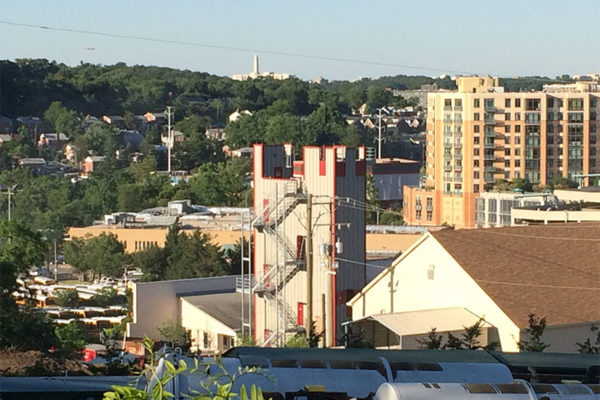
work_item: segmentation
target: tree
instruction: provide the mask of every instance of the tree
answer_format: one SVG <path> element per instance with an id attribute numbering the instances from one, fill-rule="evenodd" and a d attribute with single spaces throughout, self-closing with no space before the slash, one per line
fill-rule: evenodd
<path id="1" fill-rule="evenodd" d="M 171 320 L 163 323 L 158 329 L 161 336 L 161 339 L 168 343 L 172 347 L 180 347 L 183 352 L 188 352 L 190 348 L 192 343 L 191 335 L 191 331 L 185 328 L 180 324 L 175 321 Z"/>
<path id="2" fill-rule="evenodd" d="M 536 318 L 534 313 L 530 313 L 528 317 L 528 328 L 525 328 L 524 335 L 526 339 L 522 340 L 517 343 L 520 351 L 533 352 L 542 352 L 551 345 L 542 342 L 542 336 L 546 327 L 546 317 L 540 318 Z"/>
<path id="3" fill-rule="evenodd" d="M 164 280 L 165 278 L 167 266 L 166 251 L 163 249 L 153 245 L 142 251 L 137 252 L 132 256 L 133 266 L 140 269 L 143 273 L 143 281 L 149 282 L 154 281 Z"/>
<path id="4" fill-rule="evenodd" d="M 63 290 L 59 290 L 55 297 L 55 301 L 58 306 L 63 307 L 77 307 L 79 300 L 78 295 L 78 291 L 75 289 L 65 289 Z"/>
<path id="5" fill-rule="evenodd" d="M 66 134 L 72 138 L 78 135 L 82 128 L 81 119 L 77 112 L 64 107 L 60 101 L 53 101 L 44 114 L 44 119 L 52 124 L 57 132 Z"/>
<path id="6" fill-rule="evenodd" d="M 115 305 L 117 302 L 118 294 L 117 290 L 111 287 L 106 287 L 108 288 L 103 288 L 92 297 L 92 301 L 96 306 L 103 307 L 107 307 L 111 305 Z"/>
<path id="7" fill-rule="evenodd" d="M 383 87 L 374 86 L 370 86 L 367 90 L 367 101 L 370 106 L 374 108 L 378 108 L 388 106 L 390 103 L 391 97 L 391 93 Z"/>
<path id="8" fill-rule="evenodd" d="M 206 234 L 196 231 L 191 235 L 171 229 L 168 234 L 165 244 L 165 249 L 167 253 L 167 266 L 165 275 L 165 279 L 169 280 L 213 276 L 221 276 L 227 274 L 227 264 L 223 257 L 219 248 L 210 242 L 210 238 Z"/>
<path id="9" fill-rule="evenodd" d="M 59 356 L 62 358 L 75 358 L 81 350 L 85 347 L 86 342 L 83 329 L 75 322 L 70 322 L 69 324 L 56 327 L 54 332 L 58 340 L 58 344 Z"/>
<path id="10" fill-rule="evenodd" d="M 560 175 L 553 177 L 550 186 L 553 189 L 562 189 L 577 188 L 579 185 L 575 182 L 562 176 L 563 175 Z"/>
<path id="11" fill-rule="evenodd" d="M 118 277 L 123 274 L 125 265 L 129 262 L 129 257 L 124 254 L 124 248 L 122 243 L 118 241 L 115 235 L 103 233 L 95 237 L 84 240 L 80 239 L 74 239 L 69 243 L 65 243 L 65 257 L 67 261 L 82 273 L 89 271 L 102 275 L 114 277 Z"/>
<path id="12" fill-rule="evenodd" d="M 588 338 L 582 343 L 577 342 L 576 345 L 579 353 L 586 354 L 600 354 L 600 330 L 597 326 L 593 325 L 589 328 L 593 336 L 595 332 L 596 336 L 593 343 L 591 338 Z"/>
<path id="13" fill-rule="evenodd" d="M 434 350 L 439 350 L 443 348 L 442 344 L 443 340 L 443 336 L 436 333 L 437 328 L 432 328 L 428 333 L 427 337 L 422 339 L 417 339 L 417 341 L 420 345 L 421 349 Z"/>

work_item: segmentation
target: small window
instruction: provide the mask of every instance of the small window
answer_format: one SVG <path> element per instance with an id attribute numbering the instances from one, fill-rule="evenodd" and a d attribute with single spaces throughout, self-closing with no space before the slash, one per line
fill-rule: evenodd
<path id="1" fill-rule="evenodd" d="M 558 392 L 557 390 L 553 385 L 549 384 L 532 384 L 532 386 L 536 394 L 559 393 Z"/>
<path id="2" fill-rule="evenodd" d="M 435 278 L 435 266 L 432 264 L 430 264 L 427 269 L 427 276 L 428 280 L 434 280 Z"/>
<path id="3" fill-rule="evenodd" d="M 519 99 L 515 99 L 515 107 L 521 107 L 521 100 Z"/>
<path id="4" fill-rule="evenodd" d="M 485 384 L 474 383 L 470 384 L 463 384 L 463 386 L 466 389 L 471 393 L 496 393 L 496 391 L 492 385 L 488 384 Z"/>
<path id="5" fill-rule="evenodd" d="M 297 368 L 297 361 L 295 360 L 278 360 L 270 359 L 272 367 L 283 368 Z"/>
<path id="6" fill-rule="evenodd" d="M 472 118 L 476 121 L 479 121 L 480 119 L 480 114 L 478 113 L 474 113 L 474 117 Z"/>
<path id="7" fill-rule="evenodd" d="M 511 99 L 507 98 L 506 100 L 505 98 L 505 107 L 511 107 Z"/>
<path id="8" fill-rule="evenodd" d="M 479 108 L 480 106 L 480 100 L 478 99 L 474 99 L 474 108 Z"/>
<path id="9" fill-rule="evenodd" d="M 520 384 L 497 384 L 496 386 L 501 393 L 514 394 L 526 394 L 528 393 L 527 389 L 524 385 Z"/>

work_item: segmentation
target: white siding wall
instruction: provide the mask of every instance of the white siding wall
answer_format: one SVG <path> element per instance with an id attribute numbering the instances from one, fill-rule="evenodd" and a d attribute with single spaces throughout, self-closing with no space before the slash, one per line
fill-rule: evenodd
<path id="1" fill-rule="evenodd" d="M 353 305 L 353 320 L 373 314 L 425 310 L 452 307 L 463 307 L 480 316 L 498 329 L 502 351 L 518 351 L 516 343 L 519 339 L 519 329 L 430 234 L 427 234 L 422 242 L 418 242 L 411 251 L 394 264 L 393 273 L 386 271 L 379 277 L 374 280 L 375 284 L 368 289 Z M 434 280 L 428 279 L 428 270 L 432 265 L 434 269 Z M 435 327 L 435 321 L 431 321 L 431 327 Z M 392 294 L 389 286 L 393 287 Z"/>
<path id="2" fill-rule="evenodd" d="M 222 336 L 226 336 L 236 339 L 236 332 L 233 328 L 226 325 L 219 321 L 184 299 L 181 299 L 181 325 L 191 331 L 192 343 L 192 350 L 196 351 L 211 352 L 228 350 L 222 346 Z M 209 346 L 204 346 L 204 334 L 206 333 L 208 337 Z"/>

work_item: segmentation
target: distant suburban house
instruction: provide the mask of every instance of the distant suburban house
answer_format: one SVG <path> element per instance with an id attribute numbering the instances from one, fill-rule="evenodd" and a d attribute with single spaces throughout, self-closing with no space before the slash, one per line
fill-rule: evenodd
<path id="1" fill-rule="evenodd" d="M 11 134 L 6 134 L 2 133 L 1 135 L 0 133 L 0 146 L 13 140 L 13 138 Z"/>
<path id="2" fill-rule="evenodd" d="M 18 165 L 22 167 L 26 167 L 31 169 L 37 172 L 41 172 L 46 166 L 46 160 L 42 158 L 23 158 L 18 161 Z"/>
<path id="3" fill-rule="evenodd" d="M 144 116 L 145 119 L 147 123 L 153 123 L 158 124 L 160 125 L 165 123 L 167 119 L 166 113 L 165 112 L 161 112 L 155 113 L 147 112 Z"/>
<path id="4" fill-rule="evenodd" d="M 82 175 L 87 176 L 88 176 L 97 169 L 99 164 L 103 162 L 105 160 L 105 156 L 89 156 L 84 159 L 84 160 L 82 168 Z"/>
<path id="5" fill-rule="evenodd" d="M 173 130 L 173 144 L 183 142 L 185 137 L 183 133 L 183 132 Z M 161 141 L 162 145 L 167 146 L 169 145 L 169 138 L 167 133 L 166 132 L 162 134 L 161 135 Z"/>
<path id="6" fill-rule="evenodd" d="M 241 110 L 243 111 L 236 110 L 236 111 L 230 114 L 228 118 L 229 120 L 229 122 L 234 122 L 238 120 L 242 115 L 252 116 L 252 113 L 248 110 Z"/>
<path id="7" fill-rule="evenodd" d="M 106 115 L 102 117 L 102 120 L 106 123 L 115 126 L 120 129 L 124 128 L 124 117 L 116 115 Z"/>
<path id="8" fill-rule="evenodd" d="M 143 139 L 144 138 L 142 134 L 136 130 L 120 130 L 120 132 L 119 133 L 125 145 L 127 145 L 134 148 L 139 148 Z"/>
<path id="9" fill-rule="evenodd" d="M 353 331 L 363 331 L 366 339 L 378 347 L 403 348 L 419 348 L 418 340 L 426 336 L 431 329 L 436 328 L 438 333 L 459 332 L 481 318 L 484 322 L 484 334 L 481 339 L 482 346 L 498 340 L 503 351 L 519 351 L 517 342 L 527 339 L 524 329 L 529 327 L 529 315 L 534 313 L 537 318 L 545 317 L 548 325 L 542 338 L 552 352 L 576 352 L 576 344 L 594 336 L 591 327 L 600 325 L 600 270 L 598 262 L 598 249 L 600 245 L 600 224 L 591 224 L 516 227 L 462 230 L 448 229 L 427 233 L 368 284 L 346 304 L 352 308 Z"/>
<path id="10" fill-rule="evenodd" d="M 205 135 L 208 139 L 213 140 L 221 141 L 225 140 L 226 137 L 225 132 L 223 128 L 210 128 L 205 131 Z"/>
<path id="11" fill-rule="evenodd" d="M 37 147 L 50 147 L 56 149 L 61 148 L 64 144 L 68 142 L 69 138 L 63 133 L 43 133 L 39 135 L 37 143 Z"/>
<path id="12" fill-rule="evenodd" d="M 253 149 L 250 147 L 242 147 L 242 148 L 231 150 L 231 155 L 232 157 L 243 158 L 251 158 L 253 153 Z"/>
<path id="13" fill-rule="evenodd" d="M 26 128 L 29 134 L 36 135 L 39 133 L 44 131 L 45 127 L 44 121 L 41 118 L 32 116 L 21 116 L 16 119 L 16 125 L 15 130 L 22 126 Z"/>
<path id="14" fill-rule="evenodd" d="M 12 119 L 9 118 L 4 116 L 0 116 L 0 134 L 9 134 L 14 133 L 13 128 L 13 123 Z"/>

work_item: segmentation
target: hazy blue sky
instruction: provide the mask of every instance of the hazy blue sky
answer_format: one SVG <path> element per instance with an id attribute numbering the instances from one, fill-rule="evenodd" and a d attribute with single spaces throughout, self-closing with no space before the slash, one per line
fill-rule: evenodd
<path id="1" fill-rule="evenodd" d="M 83 62 L 110 64 L 119 63 L 167 66 L 222 75 L 251 71 L 253 49 L 260 57 L 261 70 L 290 73 L 307 80 L 321 76 L 330 79 L 351 79 L 402 74 L 439 75 L 437 71 L 360 64 L 269 54 L 261 51 L 284 52 L 441 69 L 452 74 L 456 71 L 504 76 L 574 74 L 600 71 L 600 0 L 532 0 L 490 1 L 484 0 L 410 1 L 345 1 L 339 0 L 265 1 L 183 0 L 177 1 L 89 0 L 0 0 L 0 21 L 166 39 L 245 49 L 249 52 L 105 37 L 0 24 L 0 59 L 46 58 L 73 65 Z"/>

